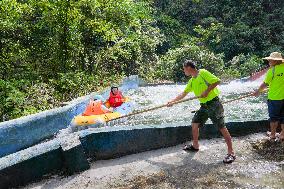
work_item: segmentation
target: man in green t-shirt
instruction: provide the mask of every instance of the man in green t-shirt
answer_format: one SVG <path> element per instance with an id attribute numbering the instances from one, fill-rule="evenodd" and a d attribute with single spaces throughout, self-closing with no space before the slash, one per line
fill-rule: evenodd
<path id="1" fill-rule="evenodd" d="M 191 60 L 186 60 L 183 65 L 184 73 L 188 76 L 193 76 L 188 82 L 186 86 L 184 91 L 174 99 L 168 102 L 168 106 L 170 106 L 174 103 L 184 98 L 189 92 L 193 92 L 199 99 L 201 106 L 199 110 L 195 114 L 192 120 L 192 126 L 193 144 L 184 146 L 184 150 L 197 152 L 199 149 L 198 136 L 199 138 L 199 126 L 203 126 L 209 117 L 213 123 L 220 131 L 224 137 L 226 143 L 228 148 L 228 153 L 223 162 L 226 163 L 232 163 L 236 158 L 233 151 L 232 143 L 230 134 L 227 129 L 225 125 L 224 118 L 224 110 L 222 105 L 218 97 L 220 92 L 216 86 L 220 84 L 220 79 L 215 76 L 208 71 L 204 69 L 198 70 L 195 65 L 195 62 Z"/>
<path id="2" fill-rule="evenodd" d="M 267 73 L 264 82 L 260 85 L 259 89 L 254 92 L 255 96 L 259 95 L 261 91 L 268 87 L 269 88 L 268 97 L 268 109 L 270 124 L 270 130 L 271 128 L 270 138 L 273 140 L 277 139 L 276 138 L 276 132 L 277 128 L 281 123 L 281 128 L 282 130 L 279 137 L 283 142 L 284 138 L 284 64 L 284 60 L 281 54 L 281 53 L 276 52 L 272 52 L 269 57 L 264 58 L 264 59 L 269 61 L 270 68 Z"/>

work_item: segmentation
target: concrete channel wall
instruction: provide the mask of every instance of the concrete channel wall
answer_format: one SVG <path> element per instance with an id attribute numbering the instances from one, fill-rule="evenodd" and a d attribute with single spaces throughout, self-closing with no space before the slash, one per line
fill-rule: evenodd
<path id="1" fill-rule="evenodd" d="M 68 175 L 85 170 L 89 168 L 89 162 L 104 159 L 109 159 L 154 149 L 172 146 L 183 143 L 191 139 L 191 126 L 174 126 L 167 125 L 163 126 L 153 126 L 117 127 L 101 128 L 81 131 L 77 133 L 72 133 L 64 139 L 55 139 L 29 148 L 4 157 L 0 158 L 0 189 L 22 186 L 41 179 L 51 174 L 66 174 Z M 227 123 L 227 126 L 233 136 L 241 136 L 258 132 L 265 132 L 268 128 L 268 121 L 263 120 L 259 121 L 237 122 Z M 204 139 L 219 137 L 220 134 L 213 125 L 209 124 L 201 128 L 200 137 Z"/>
<path id="2" fill-rule="evenodd" d="M 0 123 L 0 158 L 10 154 L 34 145 L 46 139 L 53 137 L 55 133 L 62 129 L 66 128 L 70 123 L 73 117 L 83 112 L 86 105 L 91 97 L 95 95 L 93 92 L 92 94 L 82 97 L 72 101 L 66 106 L 46 111 L 16 119 Z M 124 79 L 121 85 L 121 90 L 126 91 L 133 88 L 138 88 L 139 81 L 137 76 L 131 76 Z M 105 98 L 108 94 L 108 91 L 105 91 L 101 93 Z"/>

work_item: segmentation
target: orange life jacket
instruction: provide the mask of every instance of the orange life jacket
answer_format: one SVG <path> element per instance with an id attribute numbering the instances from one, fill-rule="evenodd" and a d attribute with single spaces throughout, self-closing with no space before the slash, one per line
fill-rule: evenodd
<path id="1" fill-rule="evenodd" d="M 90 102 L 87 106 L 85 110 L 82 115 L 84 116 L 97 115 L 108 113 L 109 111 L 106 110 L 102 108 L 103 104 L 101 100 L 96 100 L 98 101 L 90 101 Z"/>
<path id="2" fill-rule="evenodd" d="M 111 91 L 110 94 L 108 101 L 111 107 L 115 107 L 113 108 L 121 106 L 125 100 L 124 99 L 122 94 L 119 90 L 117 95 L 114 95 Z"/>

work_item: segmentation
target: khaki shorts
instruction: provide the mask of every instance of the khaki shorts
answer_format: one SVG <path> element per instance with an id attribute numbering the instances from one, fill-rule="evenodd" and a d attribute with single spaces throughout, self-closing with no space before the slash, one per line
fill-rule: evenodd
<path id="1" fill-rule="evenodd" d="M 223 106 L 220 101 L 218 97 L 215 97 L 215 98 L 208 102 L 201 105 L 200 109 L 196 112 L 192 120 L 192 123 L 199 123 L 200 125 L 201 126 L 205 124 L 208 119 L 209 118 L 210 118 L 214 125 L 219 129 L 223 128 L 225 127 L 224 114 L 224 110 Z"/>

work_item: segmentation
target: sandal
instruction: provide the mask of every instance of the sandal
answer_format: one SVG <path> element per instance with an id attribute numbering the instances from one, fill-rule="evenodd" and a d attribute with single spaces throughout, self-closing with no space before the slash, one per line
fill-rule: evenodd
<path id="1" fill-rule="evenodd" d="M 200 150 L 195 148 L 194 148 L 192 144 L 190 145 L 185 145 L 183 149 L 185 151 L 189 151 L 196 152 Z"/>
<path id="2" fill-rule="evenodd" d="M 266 134 L 267 137 L 268 135 L 269 139 L 270 140 L 274 140 L 280 137 L 280 133 L 275 133 L 275 137 L 271 137 L 271 132 L 267 131 Z"/>
<path id="3" fill-rule="evenodd" d="M 274 137 L 276 138 L 269 137 L 268 141 L 271 142 L 277 142 L 278 140 L 278 138 Z"/>
<path id="4" fill-rule="evenodd" d="M 223 163 L 228 164 L 232 163 L 234 160 L 235 162 L 236 156 L 232 154 L 226 154 L 228 155 L 224 158 Z"/>

